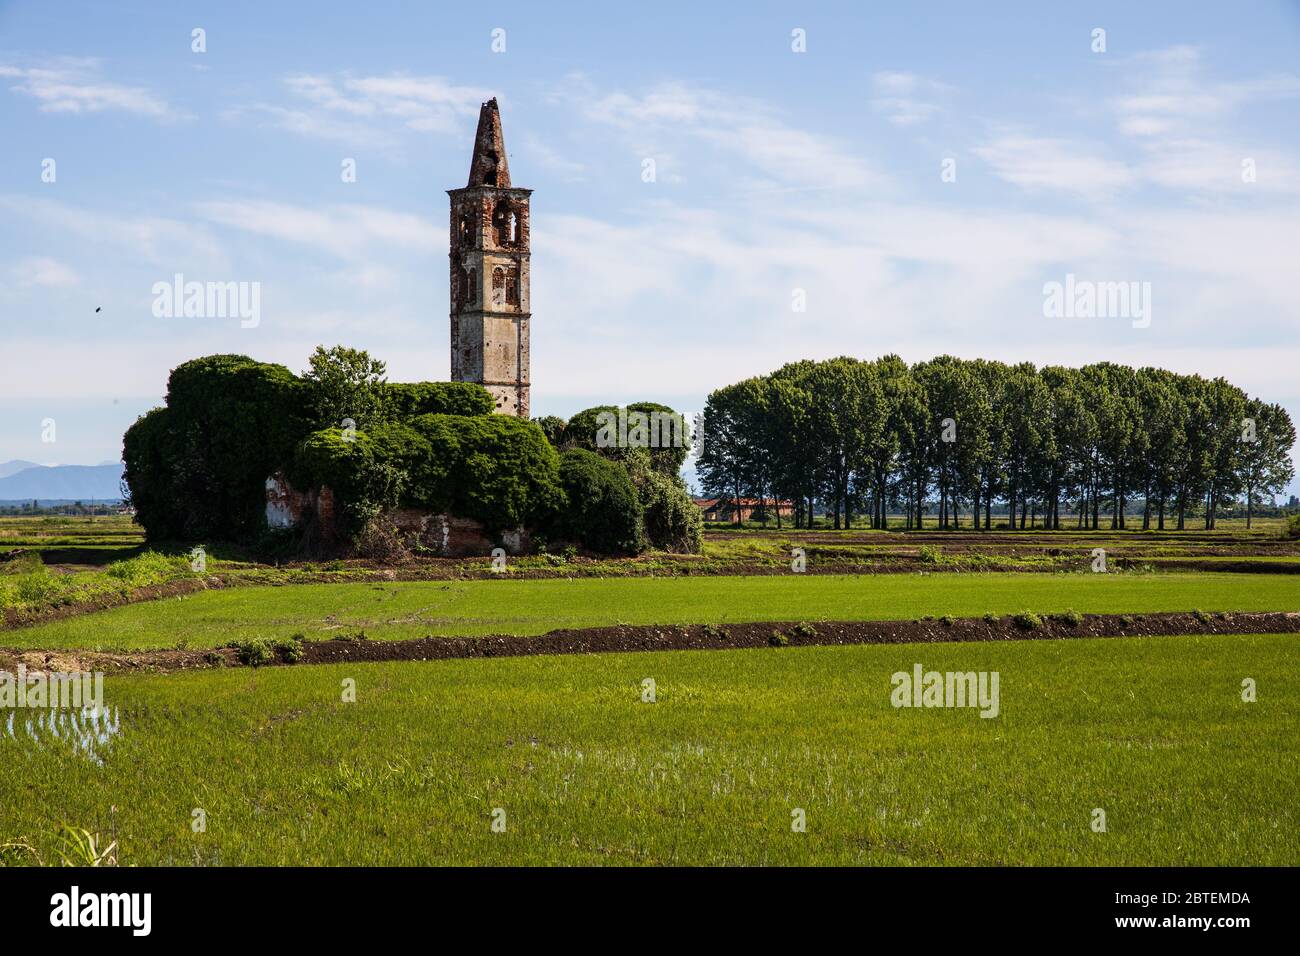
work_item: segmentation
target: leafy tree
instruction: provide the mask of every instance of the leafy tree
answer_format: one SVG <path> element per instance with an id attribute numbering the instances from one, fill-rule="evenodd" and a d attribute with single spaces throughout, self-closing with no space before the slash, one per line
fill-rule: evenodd
<path id="1" fill-rule="evenodd" d="M 550 443 L 557 449 L 563 447 L 566 427 L 567 423 L 564 419 L 557 416 L 542 416 L 534 420 Z"/>
<path id="2" fill-rule="evenodd" d="M 1205 506 L 1205 528 L 1215 528 L 1218 509 L 1224 501 L 1229 501 L 1241 490 L 1242 458 L 1246 444 L 1241 441 L 1247 400 L 1243 392 L 1222 378 L 1217 378 L 1208 384 L 1206 405 L 1208 414 L 1207 423 L 1210 432 L 1207 436 L 1205 486 L 1203 491 Z"/>
<path id="3" fill-rule="evenodd" d="M 1280 494 L 1296 475 L 1290 453 L 1296 442 L 1296 429 L 1289 415 L 1283 407 L 1277 404 L 1267 404 L 1257 399 L 1250 399 L 1246 405 L 1246 418 L 1253 426 L 1253 435 L 1246 429 L 1245 444 L 1240 457 L 1240 484 L 1246 493 L 1247 527 L 1251 527 L 1254 506 L 1261 497 Z"/>
<path id="4" fill-rule="evenodd" d="M 318 427 L 341 427 L 344 419 L 350 419 L 357 428 L 364 429 L 384 419 L 386 402 L 389 392 L 385 378 L 386 363 L 370 356 L 368 352 L 339 345 L 328 349 L 318 345 L 310 358 L 308 371 L 303 374 L 313 421 Z"/>
<path id="5" fill-rule="evenodd" d="M 757 449 L 748 430 L 742 391 L 739 383 L 715 391 L 708 397 L 703 415 L 705 447 L 697 462 L 697 471 L 706 494 L 717 497 L 729 497 L 738 502 L 756 492 L 758 481 Z"/>
<path id="6" fill-rule="evenodd" d="M 654 470 L 669 476 L 679 474 L 689 452 L 690 440 L 689 424 L 681 414 L 665 405 L 649 402 L 637 402 L 624 407 L 605 405 L 585 409 L 572 416 L 564 427 L 561 449 L 581 448 L 595 452 L 616 461 L 624 461 L 630 448 L 641 448 L 648 451 Z"/>
<path id="7" fill-rule="evenodd" d="M 762 434 L 771 463 L 773 492 L 778 501 L 789 499 L 794 502 L 796 526 L 811 527 L 817 488 L 817 475 L 813 464 L 815 451 L 812 434 L 808 426 L 811 404 L 810 394 L 794 379 L 781 377 L 779 373 L 770 378 L 764 397 L 768 423 Z M 778 503 L 778 521 L 781 512 Z"/>
<path id="8" fill-rule="evenodd" d="M 1051 394 L 1031 363 L 1022 363 L 1009 369 L 1002 395 L 1002 423 L 1005 439 L 1001 449 L 1004 457 L 1001 469 L 1005 475 L 1007 497 L 1009 509 L 1009 528 L 1015 529 L 1018 509 L 1021 529 L 1025 526 L 1029 500 L 1033 493 L 1036 482 L 1044 472 L 1049 449 L 1047 441 Z"/>

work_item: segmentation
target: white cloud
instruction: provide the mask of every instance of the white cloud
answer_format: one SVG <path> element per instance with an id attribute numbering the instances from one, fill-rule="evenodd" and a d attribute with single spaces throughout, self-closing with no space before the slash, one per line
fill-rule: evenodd
<path id="1" fill-rule="evenodd" d="M 11 89 L 36 99 L 42 111 L 65 113 L 88 113 L 108 111 L 121 111 L 163 120 L 180 119 L 184 114 L 169 105 L 164 98 L 145 87 L 123 85 L 106 81 L 102 76 L 99 60 L 63 58 L 46 65 L 31 67 L 0 65 L 0 76 L 12 82 Z"/>
<path id="2" fill-rule="evenodd" d="M 676 82 L 661 84 L 639 95 L 623 92 L 599 93 L 585 76 L 572 74 L 552 95 L 552 100 L 576 112 L 586 121 L 621 131 L 626 146 L 638 157 L 655 158 L 661 180 L 667 174 L 684 180 L 703 171 L 723 177 L 729 187 L 741 186 L 752 189 L 882 186 L 884 178 L 843 142 L 794 123 L 760 101 Z M 715 155 L 708 162 L 680 160 L 696 147 L 707 146 Z"/>
<path id="3" fill-rule="evenodd" d="M 18 284 L 23 287 L 36 286 L 54 288 L 60 288 L 74 286 L 80 282 L 80 277 L 72 268 L 57 260 L 46 257 L 26 257 L 17 261 L 12 270 Z"/>
<path id="4" fill-rule="evenodd" d="M 1279 73 L 1230 81 L 1209 80 L 1200 49 L 1184 46 L 1136 55 L 1124 64 L 1129 73 L 1128 92 L 1108 100 L 1121 133 L 1130 138 L 1142 154 L 1131 163 L 1134 174 L 1145 181 L 1169 189 L 1195 194 L 1222 195 L 1231 191 L 1300 192 L 1300 162 L 1260 142 L 1256 133 L 1246 139 L 1232 129 L 1252 105 L 1300 97 L 1300 76 Z M 1243 161 L 1252 159 L 1258 176 L 1254 182 L 1243 183 Z"/>
<path id="5" fill-rule="evenodd" d="M 1103 197 L 1134 184 L 1136 176 L 1124 163 L 1102 155 L 1096 148 L 1077 141 L 1009 133 L 971 150 L 991 166 L 996 175 L 1008 182 L 1030 191 L 1054 190 L 1091 198 Z"/>
<path id="6" fill-rule="evenodd" d="M 211 200 L 195 204 L 199 214 L 213 223 L 324 251 L 339 257 L 357 259 L 376 247 L 403 247 L 432 256 L 447 250 L 446 230 L 416 215 L 356 204 L 339 204 L 317 207 L 306 207 L 266 200 Z"/>
<path id="7" fill-rule="evenodd" d="M 25 218 L 37 228 L 65 245 L 75 240 L 114 247 L 132 262 L 162 263 L 170 265 L 179 262 L 198 263 L 219 267 L 225 262 L 225 252 L 203 225 L 173 217 L 151 215 L 137 216 L 94 210 L 54 200 L 15 195 L 0 195 L 0 209 Z"/>
<path id="8" fill-rule="evenodd" d="M 1180 46 L 1141 54 L 1131 57 L 1126 65 L 1130 73 L 1130 91 L 1110 100 L 1122 130 L 1131 135 L 1153 135 L 1178 130 L 1186 134 L 1202 130 L 1203 124 L 1221 119 L 1253 103 L 1300 97 L 1300 75 L 1280 73 L 1229 82 L 1215 82 L 1205 78 L 1202 54 L 1197 47 Z"/>
<path id="9" fill-rule="evenodd" d="M 391 129 L 428 133 L 449 133 L 465 128 L 477 115 L 480 104 L 493 94 L 485 88 L 456 85 L 442 77 L 399 74 L 359 76 L 346 73 L 338 75 L 297 74 L 286 77 L 284 83 L 296 104 L 260 103 L 227 111 L 226 116 L 234 118 L 250 113 L 266 117 L 270 123 L 301 135 L 332 140 L 357 141 L 392 149 L 398 142 Z"/>
<path id="10" fill-rule="evenodd" d="M 1144 143 L 1143 148 L 1147 158 L 1139 166 L 1141 176 L 1161 186 L 1197 194 L 1220 194 L 1235 192 L 1245 195 L 1257 190 L 1273 193 L 1300 193 L 1300 166 L 1292 157 L 1272 149 L 1259 150 L 1194 138 Z M 1248 161 L 1252 164 L 1255 179 L 1248 182 L 1243 179 L 1243 164 Z"/>
<path id="11" fill-rule="evenodd" d="M 1103 99 L 1109 116 L 1113 116 L 1121 137 L 1050 136 L 1024 130 L 1002 131 L 971 150 L 988 163 L 998 177 L 1030 192 L 1055 192 L 1103 202 L 1141 187 L 1159 187 L 1195 201 L 1218 201 L 1232 192 L 1247 198 L 1252 192 L 1300 193 L 1300 161 L 1260 139 L 1258 133 L 1245 137 L 1231 129 L 1251 104 L 1300 97 L 1300 76 L 1281 74 L 1216 83 L 1206 79 L 1200 50 L 1188 46 L 1139 54 L 1122 62 L 1128 91 Z M 910 90 L 911 78 L 892 74 L 888 88 Z M 1243 181 L 1243 163 L 1251 159 L 1257 176 L 1253 182 Z"/>
<path id="12" fill-rule="evenodd" d="M 536 136 L 526 132 L 521 140 L 529 159 L 559 175 L 563 180 L 571 182 L 580 181 L 584 178 L 587 168 L 585 164 L 572 158 Z"/>
<path id="13" fill-rule="evenodd" d="M 902 126 L 918 125 L 932 119 L 943 109 L 935 100 L 950 93 L 950 86 L 911 73 L 899 72 L 877 72 L 871 77 L 875 96 L 870 103 L 874 111 L 884 114 L 892 124 Z"/>

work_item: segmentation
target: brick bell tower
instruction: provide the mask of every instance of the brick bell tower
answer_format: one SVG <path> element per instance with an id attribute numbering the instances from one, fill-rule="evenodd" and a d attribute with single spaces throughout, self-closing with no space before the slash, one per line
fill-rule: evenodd
<path id="1" fill-rule="evenodd" d="M 530 230 L 529 217 L 530 189 L 512 188 L 497 101 L 493 98 L 481 106 L 469 179 L 466 188 L 450 190 L 450 296 L 451 380 L 484 384 L 496 401 L 496 413 L 529 417 Z"/>

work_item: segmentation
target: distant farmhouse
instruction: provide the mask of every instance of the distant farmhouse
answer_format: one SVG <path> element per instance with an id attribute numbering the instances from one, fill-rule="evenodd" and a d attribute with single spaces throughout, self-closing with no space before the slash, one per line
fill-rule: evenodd
<path id="1" fill-rule="evenodd" d="M 760 520 L 765 512 L 769 518 L 775 519 L 779 511 L 782 521 L 794 515 L 794 503 L 789 500 L 784 500 L 749 498 L 693 498 L 694 502 L 701 511 L 705 522 L 723 522 L 740 523 L 751 520 Z"/>

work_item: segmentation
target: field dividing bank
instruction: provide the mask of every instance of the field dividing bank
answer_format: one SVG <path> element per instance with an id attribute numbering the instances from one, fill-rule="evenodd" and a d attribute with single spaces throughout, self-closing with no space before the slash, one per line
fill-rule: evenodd
<path id="1" fill-rule="evenodd" d="M 562 628 L 783 621 L 915 620 L 922 617 L 1004 615 L 1027 610 L 1043 615 L 1073 610 L 1083 614 L 1134 614 L 1199 610 L 1209 612 L 1300 610 L 1300 576 L 1236 574 L 1130 574 L 802 575 L 762 576 L 362 583 L 237 588 L 142 603 L 0 633 L 0 647 L 99 650 L 216 647 L 231 641 L 300 635 L 311 641 L 364 633 L 368 639 L 397 639 L 430 636 L 535 635 Z"/>
<path id="2" fill-rule="evenodd" d="M 63 822 L 117 840 L 120 864 L 479 864 L 1295 865 L 1300 862 L 1300 808 L 1293 796 L 1300 770 L 1300 685 L 1294 679 L 1296 637 L 1238 635 L 916 646 L 821 647 L 268 668 L 107 677 L 104 697 L 115 718 L 111 734 L 84 753 L 67 737 L 0 734 L 0 841 L 5 863 L 58 863 L 58 828 Z M 983 718 L 977 708 L 896 708 L 891 704 L 892 674 L 924 670 L 999 673 L 997 717 Z M 1246 676 L 1258 685 L 1258 701 L 1241 700 Z M 355 680 L 355 703 L 341 701 L 340 686 Z M 791 830 L 796 809 L 805 812 L 806 833 Z M 1097 808 L 1105 811 L 1106 832 L 1091 829 Z M 206 831 L 193 832 L 194 810 L 204 811 Z M 654 682 L 654 703 L 644 701 L 647 678 Z"/>

